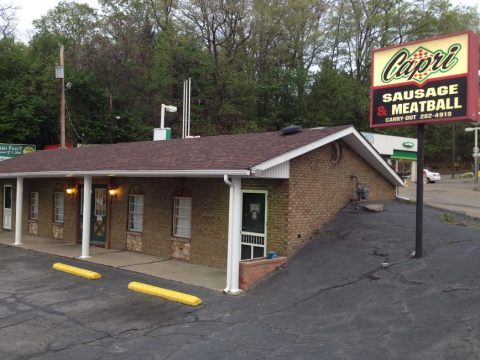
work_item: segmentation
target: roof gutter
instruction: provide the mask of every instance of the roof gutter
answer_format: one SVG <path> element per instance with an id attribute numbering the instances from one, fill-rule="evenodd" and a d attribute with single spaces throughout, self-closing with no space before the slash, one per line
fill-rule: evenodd
<path id="1" fill-rule="evenodd" d="M 54 177 L 72 177 L 95 176 L 93 177 L 105 176 L 116 177 L 114 176 L 127 177 L 223 177 L 226 175 L 231 176 L 250 176 L 250 170 L 227 169 L 225 170 L 142 170 L 138 171 L 120 170 L 78 171 L 57 171 L 35 172 L 2 173 L 0 173 L 0 178 L 16 178 L 21 177 L 25 178 Z"/>

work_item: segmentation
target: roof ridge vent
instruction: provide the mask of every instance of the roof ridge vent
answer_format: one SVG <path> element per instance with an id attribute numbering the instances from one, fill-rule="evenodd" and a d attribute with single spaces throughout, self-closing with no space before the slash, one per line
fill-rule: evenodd
<path id="1" fill-rule="evenodd" d="M 301 126 L 298 126 L 293 125 L 286 127 L 280 130 L 280 133 L 283 135 L 292 135 L 302 131 L 302 130 Z"/>

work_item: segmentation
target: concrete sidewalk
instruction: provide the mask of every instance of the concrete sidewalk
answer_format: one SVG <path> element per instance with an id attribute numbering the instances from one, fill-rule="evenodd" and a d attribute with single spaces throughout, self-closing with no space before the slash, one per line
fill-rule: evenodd
<path id="1" fill-rule="evenodd" d="M 476 218 L 480 218 L 480 191 L 475 191 L 473 182 L 464 182 L 460 179 L 451 179 L 447 178 L 434 184 L 424 184 L 424 203 L 428 205 L 442 209 L 464 213 L 469 216 Z M 416 199 L 416 183 L 412 183 L 406 188 L 400 188 L 399 190 L 400 196 L 409 198 L 410 200 L 415 201 Z"/>
<path id="2" fill-rule="evenodd" d="M 163 257 L 152 256 L 139 253 L 133 253 L 128 251 L 107 249 L 90 245 L 90 259 L 79 259 L 81 252 L 81 246 L 67 241 L 41 237 L 39 236 L 22 234 L 22 240 L 23 244 L 14 247 L 73 259 L 77 259 L 92 263 L 104 265 L 140 273 L 219 291 L 223 291 L 226 281 L 226 271 L 209 267 L 192 264 Z M 13 246 L 14 242 L 14 232 L 6 231 L 0 231 L 0 244 Z"/>

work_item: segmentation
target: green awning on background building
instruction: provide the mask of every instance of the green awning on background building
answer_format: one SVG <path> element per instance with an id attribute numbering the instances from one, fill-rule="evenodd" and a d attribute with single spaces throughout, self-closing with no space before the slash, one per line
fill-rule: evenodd
<path id="1" fill-rule="evenodd" d="M 394 152 L 392 156 L 389 158 L 394 159 L 401 159 L 408 160 L 417 161 L 417 153 L 415 152 L 398 150 L 394 150 Z"/>

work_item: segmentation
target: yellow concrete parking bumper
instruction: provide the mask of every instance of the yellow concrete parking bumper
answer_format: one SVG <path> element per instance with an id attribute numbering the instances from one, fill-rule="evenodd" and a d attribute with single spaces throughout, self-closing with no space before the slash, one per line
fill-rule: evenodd
<path id="1" fill-rule="evenodd" d="M 60 263 L 56 263 L 53 265 L 53 269 L 71 274 L 93 280 L 101 279 L 101 274 L 95 272 L 64 264 Z"/>
<path id="2" fill-rule="evenodd" d="M 137 282 L 132 282 L 128 285 L 128 289 L 139 292 L 152 295 L 161 297 L 169 300 L 179 302 L 191 306 L 197 306 L 202 304 L 202 300 L 197 297 L 190 295 L 166 289 Z"/>

